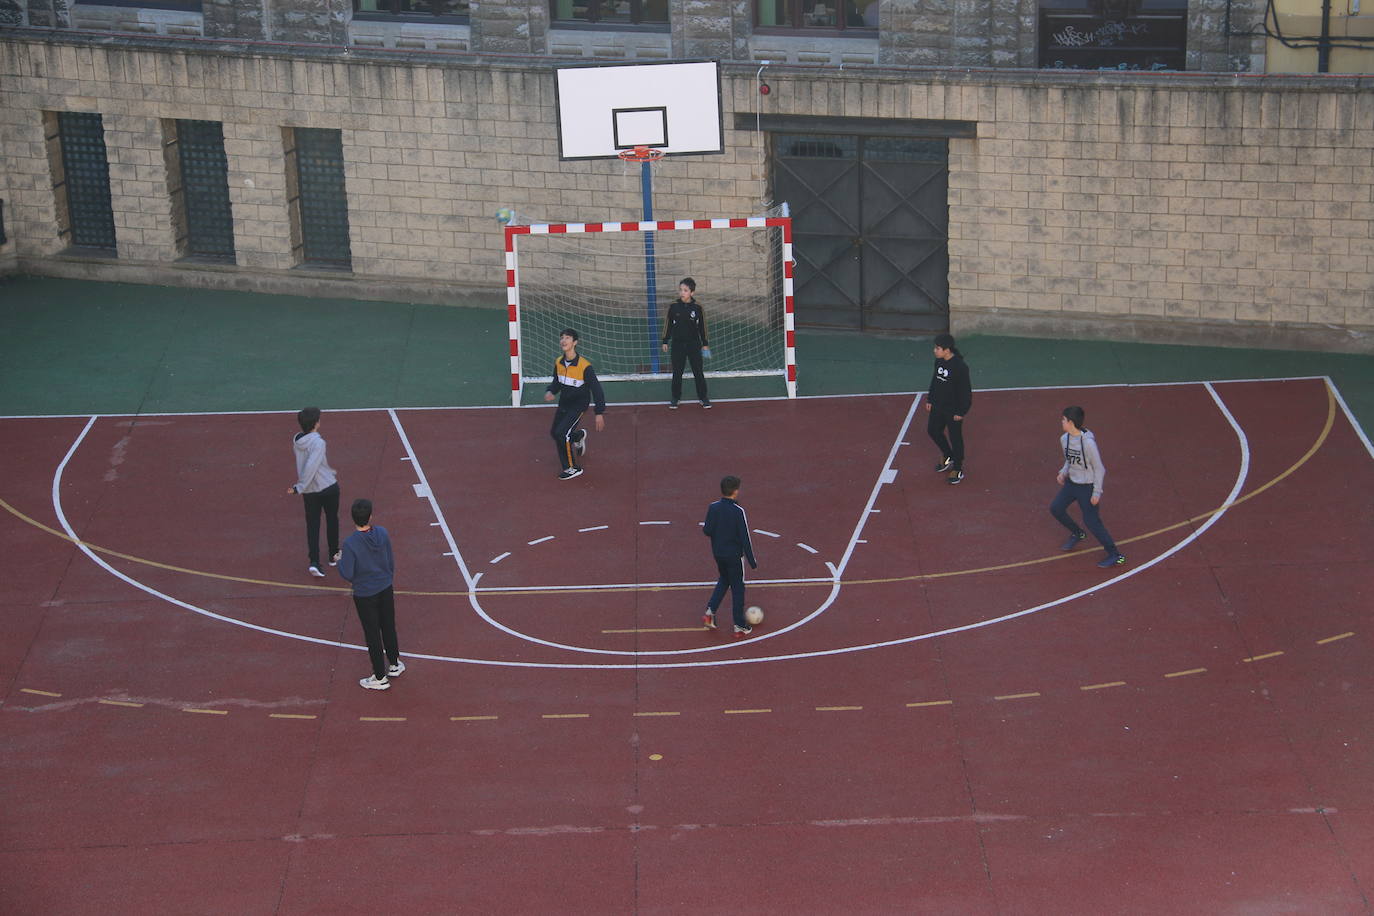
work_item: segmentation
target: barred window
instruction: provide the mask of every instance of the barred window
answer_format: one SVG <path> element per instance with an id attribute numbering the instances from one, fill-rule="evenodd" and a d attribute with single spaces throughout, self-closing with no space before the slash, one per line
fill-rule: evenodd
<path id="1" fill-rule="evenodd" d="M 468 20 L 470 9 L 469 0 L 353 0 L 355 17 L 367 20 L 383 20 L 396 18 L 416 20 L 464 22 Z"/>
<path id="2" fill-rule="evenodd" d="M 841 31 L 854 30 L 872 32 L 878 28 L 879 0 L 755 0 L 756 25 L 761 28 L 813 31 Z"/>
<path id="3" fill-rule="evenodd" d="M 552 20 L 559 25 L 583 23 L 633 25 L 639 24 L 652 25 L 663 25 L 668 23 L 668 9 L 667 0 L 550 0 Z"/>

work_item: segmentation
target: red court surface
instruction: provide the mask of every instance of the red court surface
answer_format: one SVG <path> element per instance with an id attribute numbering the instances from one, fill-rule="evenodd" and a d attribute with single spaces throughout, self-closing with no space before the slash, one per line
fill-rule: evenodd
<path id="1" fill-rule="evenodd" d="M 408 669 L 386 693 L 357 687 L 368 668 L 353 607 L 339 579 L 306 576 L 299 499 L 291 496 L 290 414 L 2 419 L 0 634 L 0 911 L 58 913 L 584 912 L 589 913 L 1369 913 L 1374 874 L 1374 695 L 1370 691 L 1374 463 L 1368 445 L 1324 379 L 980 392 L 967 425 L 967 480 L 953 488 L 936 474 L 922 406 L 908 395 L 719 403 L 714 411 L 614 405 L 591 442 L 582 478 L 559 482 L 546 409 L 330 411 L 322 426 L 345 500 L 368 495 L 397 547 L 398 628 Z M 723 473 L 738 473 L 760 563 L 749 592 L 768 617 L 747 641 L 699 627 L 714 568 L 698 525 Z M 1102 515 L 1130 562 L 1101 571 L 1094 541 L 1067 555 L 1046 506 L 1056 489 L 1060 408 L 1083 403 L 1109 466 Z"/>

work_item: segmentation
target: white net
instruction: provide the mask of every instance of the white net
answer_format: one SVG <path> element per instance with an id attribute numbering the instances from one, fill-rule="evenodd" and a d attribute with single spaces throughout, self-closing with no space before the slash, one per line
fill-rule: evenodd
<path id="1" fill-rule="evenodd" d="M 704 363 L 707 376 L 787 375 L 782 228 L 775 226 L 724 228 L 681 228 L 653 231 L 581 231 L 583 226 L 570 226 L 567 232 L 542 232 L 540 226 L 516 237 L 515 252 L 522 382 L 545 382 L 551 375 L 561 329 L 571 327 L 580 334 L 579 351 L 595 365 L 598 377 L 606 381 L 664 378 L 670 375 L 669 357 L 660 348 L 668 306 L 677 298 L 679 281 L 689 276 L 697 282 L 695 297 L 704 314 L 711 355 Z"/>

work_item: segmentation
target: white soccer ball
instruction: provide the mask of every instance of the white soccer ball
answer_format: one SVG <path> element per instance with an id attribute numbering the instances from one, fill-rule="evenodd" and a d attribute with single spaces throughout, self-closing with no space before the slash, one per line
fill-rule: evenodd
<path id="1" fill-rule="evenodd" d="M 751 626 L 756 626 L 762 623 L 764 616 L 762 609 L 758 606 L 749 606 L 745 612 L 745 618 L 747 623 Z"/>

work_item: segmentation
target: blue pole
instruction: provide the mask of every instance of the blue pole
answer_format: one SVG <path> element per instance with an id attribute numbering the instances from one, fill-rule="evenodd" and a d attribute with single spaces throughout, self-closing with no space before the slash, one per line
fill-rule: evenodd
<path id="1" fill-rule="evenodd" d="M 646 230 L 643 235 L 649 344 L 651 372 L 659 372 L 660 338 L 657 321 L 656 294 L 656 277 L 655 232 Z M 644 160 L 641 164 L 641 181 L 643 212 L 643 223 L 653 222 L 651 174 L 651 163 Z"/>

